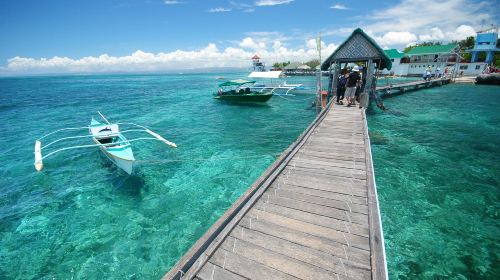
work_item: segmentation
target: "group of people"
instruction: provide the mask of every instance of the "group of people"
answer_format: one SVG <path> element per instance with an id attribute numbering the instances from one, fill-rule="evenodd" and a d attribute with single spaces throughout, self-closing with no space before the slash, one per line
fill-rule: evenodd
<path id="1" fill-rule="evenodd" d="M 441 71 L 440 67 L 437 67 L 434 74 L 434 78 L 439 78 L 446 77 L 448 74 L 448 68 L 445 68 L 445 69 L 444 73 L 441 73 Z M 428 66 L 428 68 L 424 71 L 423 76 L 422 76 L 425 81 L 430 81 L 432 77 L 432 70 L 430 66 Z"/>
<path id="2" fill-rule="evenodd" d="M 493 65 L 488 65 L 483 72 L 483 74 L 500 73 L 500 69 L 497 68 Z"/>
<path id="3" fill-rule="evenodd" d="M 338 77 L 337 82 L 337 97 L 336 104 L 343 105 L 344 97 L 347 102 L 347 107 L 355 106 L 356 99 L 359 103 L 359 94 L 361 90 L 362 82 L 362 78 L 359 66 L 355 66 L 350 70 L 346 68 L 342 69 L 341 73 Z M 361 108 L 361 105 L 358 107 Z"/>

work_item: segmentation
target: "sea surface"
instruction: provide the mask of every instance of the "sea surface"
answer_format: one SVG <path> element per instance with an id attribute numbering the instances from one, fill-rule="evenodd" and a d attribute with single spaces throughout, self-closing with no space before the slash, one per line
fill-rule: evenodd
<path id="1" fill-rule="evenodd" d="M 190 247 L 299 135 L 317 115 L 311 104 L 315 95 L 275 96 L 263 105 L 238 105 L 221 102 L 212 98 L 222 75 L 228 78 L 245 78 L 248 73 L 223 74 L 118 75 L 0 78 L 0 279 L 160 279 Z M 98 109 L 112 122 L 130 122 L 145 125 L 179 146 L 175 150 L 157 141 L 131 143 L 137 162 L 132 177 L 118 169 L 96 148 L 68 150 L 45 159 L 43 172 L 35 172 L 33 151 L 35 139 L 53 130 L 68 127 L 86 127 L 92 116 L 98 118 Z M 88 137 L 51 145 L 44 154 L 59 147 L 93 144 Z M 314 78 L 287 78 L 288 83 L 304 82 L 314 87 Z M 57 134 L 61 137 L 88 134 L 88 128 Z M 143 133 L 128 133 L 127 139 L 150 136 Z M 42 145 L 58 138 L 54 135 L 43 140 Z"/>
<path id="2" fill-rule="evenodd" d="M 463 85 L 452 84 L 408 93 L 384 100 L 385 105 L 389 110 L 383 113 L 377 110 L 371 110 L 368 119 L 376 178 L 384 231 L 389 275 L 389 279 L 500 279 L 500 112 L 500 87 L 493 86 Z"/>
<path id="3" fill-rule="evenodd" d="M 248 73 L 215 73 L 211 74 L 105 75 L 0 78 L 0 279 L 160 279 L 190 247 L 296 138 L 317 115 L 311 107 L 314 95 L 275 96 L 263 105 L 236 105 L 211 99 L 222 76 L 228 79 L 244 78 Z M 500 233 L 498 215 L 500 199 L 499 117 L 500 93 L 496 87 L 464 85 L 449 85 L 405 94 L 384 100 L 389 111 L 370 110 L 368 116 L 390 275 L 391 279 L 498 279 Z M 179 146 L 176 150 L 156 141 L 132 143 L 137 162 L 132 177 L 118 169 L 96 148 L 69 150 L 44 160 L 44 171 L 36 172 L 33 166 L 33 149 L 35 139 L 53 130 L 65 127 L 86 127 L 98 109 L 114 122 L 132 122 L 145 125 Z M 287 83 L 302 83 L 315 87 L 314 77 L 286 78 Z M 88 134 L 87 129 L 60 133 L 61 137 Z M 65 144 L 88 144 L 91 139 L 83 138 Z M 129 133 L 128 139 L 149 135 Z"/>

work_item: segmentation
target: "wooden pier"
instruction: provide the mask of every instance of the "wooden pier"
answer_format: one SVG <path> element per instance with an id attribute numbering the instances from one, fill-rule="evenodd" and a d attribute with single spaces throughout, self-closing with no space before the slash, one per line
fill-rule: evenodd
<path id="1" fill-rule="evenodd" d="M 194 245 L 174 267 L 165 275 L 163 279 L 198 279 L 202 280 L 235 279 L 387 279 L 384 245 L 365 112 L 357 107 L 333 106 L 332 102 L 301 135 L 276 161 Z"/>
<path id="2" fill-rule="evenodd" d="M 400 83 L 383 86 L 377 87 L 376 89 L 379 93 L 382 98 L 398 95 L 405 92 L 410 91 L 437 86 L 445 85 L 451 82 L 451 78 L 444 78 L 442 79 L 435 79 L 428 81 L 424 81 L 424 80 L 405 83 Z"/>

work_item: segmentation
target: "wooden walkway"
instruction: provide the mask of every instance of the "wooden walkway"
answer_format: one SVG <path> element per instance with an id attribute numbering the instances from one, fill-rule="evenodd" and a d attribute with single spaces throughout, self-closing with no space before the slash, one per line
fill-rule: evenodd
<path id="1" fill-rule="evenodd" d="M 365 113 L 356 107 L 330 105 L 250 188 L 207 232 L 166 275 L 163 279 L 198 279 L 202 280 L 235 279 L 387 279 L 387 273 L 382 233 Z"/>
<path id="2" fill-rule="evenodd" d="M 407 91 L 411 91 L 429 87 L 440 86 L 451 82 L 451 78 L 445 78 L 441 79 L 433 79 L 429 81 L 425 81 L 423 80 L 405 83 L 400 83 L 378 87 L 375 89 L 382 94 L 379 95 L 383 98 L 397 95 L 403 93 Z"/>

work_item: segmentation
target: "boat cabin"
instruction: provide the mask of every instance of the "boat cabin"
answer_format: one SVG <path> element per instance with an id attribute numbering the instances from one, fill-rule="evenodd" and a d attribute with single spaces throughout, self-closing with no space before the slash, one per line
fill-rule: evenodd
<path id="1" fill-rule="evenodd" d="M 219 89 L 217 93 L 217 95 L 228 95 L 243 94 L 247 94 L 251 93 L 251 88 L 255 83 L 255 81 L 244 80 L 242 79 L 238 79 L 236 80 L 232 80 L 219 84 Z"/>

